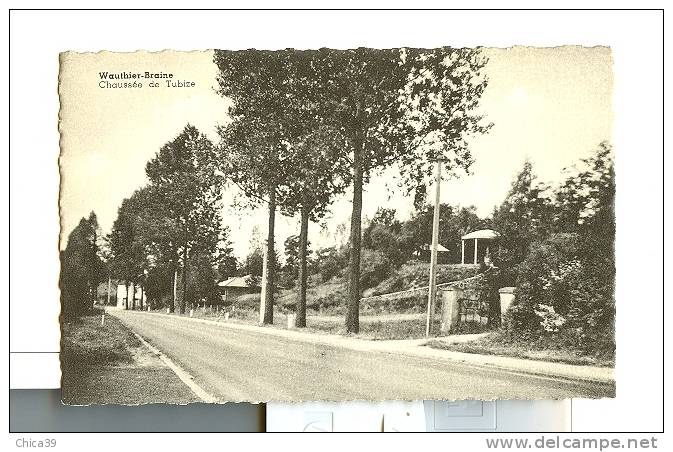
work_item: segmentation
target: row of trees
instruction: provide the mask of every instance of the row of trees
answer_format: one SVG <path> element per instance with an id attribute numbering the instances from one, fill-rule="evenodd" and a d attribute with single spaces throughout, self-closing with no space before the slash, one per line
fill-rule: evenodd
<path id="1" fill-rule="evenodd" d="M 190 124 L 177 137 L 164 145 L 146 166 L 148 185 L 138 190 L 121 204 L 109 238 L 110 259 L 109 264 L 110 272 L 125 283 L 128 292 L 129 285 L 141 284 L 146 289 L 148 297 L 155 299 L 166 299 L 169 310 L 184 313 L 188 303 L 217 297 L 215 283 L 219 272 L 225 273 L 235 269 L 235 261 L 227 242 L 228 230 L 222 226 L 221 204 L 223 180 L 218 168 L 215 148 L 211 141 Z"/>
<path id="2" fill-rule="evenodd" d="M 490 127 L 476 111 L 487 82 L 482 70 L 486 62 L 479 49 L 398 49 L 378 50 L 361 48 L 352 50 L 280 51 L 215 51 L 214 61 L 218 69 L 218 92 L 232 101 L 228 119 L 218 127 L 219 143 L 213 144 L 195 128 L 188 125 L 180 135 L 162 147 L 145 168 L 149 183 L 121 204 L 108 241 L 108 271 L 128 285 L 141 284 L 154 299 L 169 296 L 169 309 L 185 311 L 187 300 L 203 298 L 214 284 L 205 284 L 218 269 L 232 268 L 234 262 L 227 244 L 227 230 L 221 226 L 220 201 L 225 182 L 238 186 L 249 204 L 268 206 L 268 233 L 263 254 L 262 322 L 273 323 L 274 287 L 276 279 L 275 212 L 301 217 L 296 258 L 299 298 L 297 309 L 297 326 L 305 326 L 306 308 L 308 232 L 310 222 L 320 220 L 336 195 L 352 189 L 352 206 L 348 252 L 348 295 L 346 328 L 350 333 L 359 331 L 360 270 L 361 264 L 363 186 L 377 172 L 394 165 L 400 171 L 400 186 L 422 198 L 435 161 L 441 160 L 447 175 L 470 168 L 472 161 L 466 142 L 469 135 L 485 133 Z M 385 246 L 384 230 L 369 230 L 365 238 L 373 246 Z M 177 297 L 180 279 L 182 297 Z"/>
<path id="3" fill-rule="evenodd" d="M 301 218 L 298 259 L 299 299 L 297 314 L 298 326 L 305 326 L 307 273 L 308 222 L 320 218 L 336 195 L 352 187 L 352 207 L 349 246 L 346 328 L 350 333 L 359 331 L 360 269 L 361 263 L 363 186 L 375 172 L 394 165 L 398 167 L 402 176 L 401 185 L 421 191 L 430 176 L 433 161 L 442 158 L 448 174 L 469 167 L 472 161 L 466 142 L 467 136 L 486 132 L 489 127 L 475 111 L 487 82 L 481 71 L 486 61 L 478 49 L 401 49 L 377 50 L 360 48 L 353 50 L 282 51 L 274 52 L 246 51 L 217 51 L 214 58 L 219 70 L 219 92 L 234 101 L 230 112 L 231 122 L 220 127 L 220 162 L 224 163 L 223 171 L 248 197 L 251 202 L 268 204 L 269 217 L 265 256 L 274 256 L 274 225 L 277 208 L 289 215 L 299 214 Z M 263 323 L 273 322 L 274 259 L 265 259 L 262 295 Z"/>

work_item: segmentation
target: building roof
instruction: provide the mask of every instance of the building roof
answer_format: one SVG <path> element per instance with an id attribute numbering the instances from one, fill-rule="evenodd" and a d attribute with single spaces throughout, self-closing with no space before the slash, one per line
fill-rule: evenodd
<path id="1" fill-rule="evenodd" d="M 259 285 L 255 283 L 255 278 L 250 275 L 246 275 L 244 276 L 238 276 L 232 277 L 218 283 L 217 285 L 220 287 L 233 287 L 240 288 L 259 287 Z"/>
<path id="2" fill-rule="evenodd" d="M 463 240 L 472 239 L 492 239 L 499 238 L 500 234 L 494 230 L 488 229 L 482 229 L 484 230 L 479 230 L 471 232 L 467 234 L 462 237 Z"/>
<path id="3" fill-rule="evenodd" d="M 448 252 L 449 250 L 440 244 L 438 244 L 437 251 L 440 252 Z M 427 244 L 426 244 L 421 247 L 424 250 L 430 250 L 431 248 L 431 246 Z"/>

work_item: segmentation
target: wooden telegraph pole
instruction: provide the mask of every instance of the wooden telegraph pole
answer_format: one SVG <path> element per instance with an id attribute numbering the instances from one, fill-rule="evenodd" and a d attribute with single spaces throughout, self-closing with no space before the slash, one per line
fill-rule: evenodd
<path id="1" fill-rule="evenodd" d="M 426 326 L 426 337 L 430 336 L 433 322 L 436 293 L 436 280 L 437 254 L 439 230 L 440 208 L 440 198 L 441 172 L 442 160 L 437 158 L 435 170 L 435 197 L 433 221 L 432 241 L 430 267 L 428 299 Z"/>

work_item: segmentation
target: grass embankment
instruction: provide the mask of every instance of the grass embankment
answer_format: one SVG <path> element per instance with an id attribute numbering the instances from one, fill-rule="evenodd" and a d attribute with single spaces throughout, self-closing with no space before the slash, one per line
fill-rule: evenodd
<path id="1" fill-rule="evenodd" d="M 360 304 L 360 332 L 355 336 L 370 340 L 417 339 L 425 337 L 426 321 L 424 314 L 427 308 L 427 292 L 420 291 L 412 294 L 405 294 L 385 300 L 363 300 Z M 344 318 L 347 301 L 347 282 L 343 275 L 324 281 L 320 281 L 320 275 L 312 275 L 309 279 L 307 294 L 307 326 L 305 331 L 329 334 L 345 335 Z M 363 295 L 368 296 L 384 294 L 428 285 L 429 273 L 429 263 L 410 262 L 403 265 L 390 276 L 374 287 L 366 289 Z M 258 310 L 260 298 L 259 293 L 239 297 L 234 306 L 225 308 L 229 313 L 229 322 L 237 323 L 258 324 L 259 320 Z M 274 325 L 269 327 L 287 328 L 287 315 L 294 312 L 298 297 L 296 288 L 278 290 L 275 297 Z M 446 264 L 438 265 L 438 283 L 444 283 L 463 279 L 476 275 L 479 271 L 479 266 Z M 224 311 L 214 312 L 210 308 L 204 312 L 200 307 L 194 311 L 194 317 L 209 318 L 224 321 Z M 439 331 L 439 319 L 433 326 L 434 331 Z"/>
<path id="2" fill-rule="evenodd" d="M 398 319 L 376 320 L 360 317 L 360 330 L 358 334 L 352 336 L 370 340 L 389 340 L 412 339 L 419 339 L 425 337 L 426 321 L 424 318 L 416 319 Z M 307 318 L 307 329 L 321 333 L 347 335 L 345 328 L 343 319 L 338 321 L 315 319 Z M 436 321 L 434 325 L 435 332 L 439 327 L 439 322 Z"/>
<path id="3" fill-rule="evenodd" d="M 562 348 L 550 341 L 541 340 L 533 343 L 512 340 L 505 334 L 499 331 L 495 331 L 483 337 L 469 342 L 449 344 L 439 339 L 430 340 L 426 345 L 433 348 L 448 350 L 459 352 L 487 355 L 494 355 L 578 365 L 589 365 L 605 367 L 614 367 L 614 358 L 609 356 L 591 356 L 577 350 Z"/>
<path id="4" fill-rule="evenodd" d="M 65 319 L 62 326 L 61 360 L 62 376 L 62 399 L 65 404 L 78 405 L 101 404 L 181 403 L 197 401 L 196 397 L 178 378 L 171 370 L 164 366 L 160 360 L 147 351 L 137 338 L 117 319 L 109 315 L 105 315 L 105 325 L 101 325 L 101 311 L 93 311 L 77 318 Z"/>
<path id="5" fill-rule="evenodd" d="M 341 315 L 319 315 L 310 312 L 307 318 L 307 327 L 294 329 L 298 331 L 305 331 L 311 333 L 342 335 L 348 335 L 368 340 L 419 339 L 425 337 L 426 319 L 424 314 L 410 314 L 364 315 L 360 316 L 360 332 L 356 335 L 352 335 L 346 332 L 345 326 L 345 318 Z M 235 308 L 229 315 L 227 322 L 254 325 L 259 325 L 259 317 L 258 310 Z M 210 309 L 204 310 L 200 308 L 194 310 L 193 317 L 225 322 L 224 311 L 215 312 Z M 277 309 L 274 313 L 274 324 L 265 326 L 271 328 L 288 329 L 288 314 Z M 439 320 L 435 320 L 433 331 L 439 331 Z"/>
<path id="6" fill-rule="evenodd" d="M 398 297 L 385 300 L 366 300 L 369 297 L 403 291 L 414 288 L 422 288 L 427 287 L 429 280 L 429 263 L 412 261 L 404 264 L 387 278 L 374 287 L 364 288 L 363 295 L 365 299 L 361 302 L 360 309 L 363 314 L 386 314 L 421 313 L 426 311 L 427 292 L 420 291 L 412 294 L 402 294 Z M 344 308 L 347 304 L 347 284 L 346 275 L 337 276 L 326 281 L 321 280 L 319 274 L 309 276 L 307 292 L 307 308 L 309 312 L 321 315 L 344 315 Z M 479 265 L 439 264 L 437 270 L 437 280 L 439 284 L 465 279 L 476 275 L 479 271 Z M 275 302 L 281 312 L 293 310 L 298 300 L 298 292 L 297 287 L 278 290 L 275 296 Z M 259 294 L 252 294 L 239 297 L 236 303 L 237 308 L 257 309 L 259 305 Z"/>

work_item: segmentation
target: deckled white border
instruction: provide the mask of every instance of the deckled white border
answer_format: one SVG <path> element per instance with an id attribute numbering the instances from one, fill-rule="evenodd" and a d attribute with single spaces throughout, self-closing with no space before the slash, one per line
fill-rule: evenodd
<path id="1" fill-rule="evenodd" d="M 594 430 L 651 430 L 661 428 L 662 331 L 661 326 L 662 199 L 661 50 L 661 17 L 658 12 L 469 12 L 363 12 L 292 12 L 228 13 L 229 19 L 213 12 L 138 12 L 22 12 L 12 14 L 12 123 L 11 296 L 12 351 L 53 351 L 58 349 L 58 328 L 55 318 L 58 312 L 58 261 L 57 257 L 58 215 L 56 208 L 58 137 L 55 118 L 59 107 L 56 92 L 57 54 L 64 50 L 206 49 L 213 48 L 351 47 L 363 44 L 372 47 L 462 45 L 506 46 L 514 44 L 549 46 L 566 44 L 607 45 L 613 48 L 615 65 L 615 123 L 613 140 L 617 154 L 618 274 L 618 334 L 617 400 L 574 402 L 574 428 Z M 6 271 L 1 271 L 0 284 L 7 288 Z M 7 176 L 7 167 L 3 164 L 3 176 Z"/>

